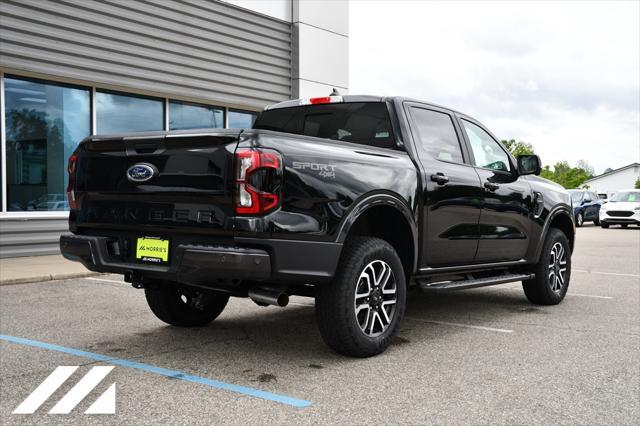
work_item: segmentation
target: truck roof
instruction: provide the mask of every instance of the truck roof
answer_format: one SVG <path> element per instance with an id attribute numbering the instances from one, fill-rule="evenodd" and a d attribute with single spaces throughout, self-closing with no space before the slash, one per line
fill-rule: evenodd
<path id="1" fill-rule="evenodd" d="M 339 95 L 335 96 L 342 98 L 341 102 L 345 103 L 356 102 L 375 102 L 398 101 L 402 102 L 406 101 L 420 103 L 426 105 L 432 106 L 465 115 L 451 108 L 413 98 L 397 96 L 386 96 L 364 95 Z M 295 107 L 298 106 L 311 104 L 311 99 L 321 99 L 319 98 L 299 98 L 297 99 L 289 100 L 270 105 L 265 108 L 266 110 Z"/>
<path id="2" fill-rule="evenodd" d="M 342 98 L 342 102 L 382 102 L 387 99 L 384 97 L 368 95 L 336 95 L 338 96 L 331 96 L 335 98 L 339 97 Z M 267 106 L 265 109 L 269 110 L 274 109 L 286 108 L 309 104 L 311 99 L 320 99 L 320 97 L 316 98 L 301 98 L 284 101 L 271 105 Z"/>

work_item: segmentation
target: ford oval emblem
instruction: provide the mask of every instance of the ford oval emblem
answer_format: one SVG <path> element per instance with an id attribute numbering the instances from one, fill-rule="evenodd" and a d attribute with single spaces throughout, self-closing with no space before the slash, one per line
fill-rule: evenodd
<path id="1" fill-rule="evenodd" d="M 139 163 L 132 166 L 128 169 L 126 173 L 129 180 L 133 182 L 140 183 L 145 182 L 153 178 L 157 173 L 157 169 L 152 165 L 143 163 Z"/>

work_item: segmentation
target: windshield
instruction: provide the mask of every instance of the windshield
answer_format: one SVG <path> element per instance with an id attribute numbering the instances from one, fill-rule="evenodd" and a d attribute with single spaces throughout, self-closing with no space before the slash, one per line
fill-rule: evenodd
<path id="1" fill-rule="evenodd" d="M 583 192 L 579 191 L 570 191 L 571 197 L 573 203 L 577 203 L 581 201 L 583 197 Z"/>
<path id="2" fill-rule="evenodd" d="M 253 128 L 283 132 L 336 140 L 385 148 L 393 148 L 395 144 L 389 115 L 386 104 L 382 102 L 354 102 L 350 103 L 342 103 L 322 104 L 265 110 L 257 118 Z"/>
<path id="3" fill-rule="evenodd" d="M 619 192 L 615 194 L 614 195 L 610 200 L 612 202 L 640 202 L 640 191 L 622 191 L 624 192 Z"/>

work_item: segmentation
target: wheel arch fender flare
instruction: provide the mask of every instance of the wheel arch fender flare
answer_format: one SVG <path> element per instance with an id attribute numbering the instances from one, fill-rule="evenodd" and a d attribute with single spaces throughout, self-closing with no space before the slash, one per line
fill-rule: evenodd
<path id="1" fill-rule="evenodd" d="M 381 193 L 367 194 L 356 201 L 341 222 L 337 235 L 336 242 L 340 243 L 344 243 L 352 227 L 363 214 L 372 208 L 381 206 L 385 206 L 393 208 L 403 216 L 409 227 L 411 234 L 413 249 L 413 271 L 416 271 L 419 249 L 418 226 L 411 210 L 406 201 L 396 194 L 385 192 Z"/>
<path id="2" fill-rule="evenodd" d="M 573 251 L 575 235 L 575 224 L 573 214 L 569 206 L 559 205 L 550 211 L 545 221 L 541 234 L 541 238 L 538 240 L 535 253 L 535 258 L 536 262 L 538 262 L 545 242 L 550 228 L 554 220 L 560 216 L 564 215 L 573 225 L 571 231 L 573 235 L 568 239 L 570 239 L 571 249 Z"/>

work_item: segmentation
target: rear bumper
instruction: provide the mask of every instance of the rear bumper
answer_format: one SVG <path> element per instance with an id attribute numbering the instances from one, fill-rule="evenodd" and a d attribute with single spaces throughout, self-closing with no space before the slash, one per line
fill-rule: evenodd
<path id="1" fill-rule="evenodd" d="M 66 234 L 60 237 L 60 250 L 65 258 L 82 263 L 87 269 L 98 272 L 113 273 L 138 276 L 147 279 L 164 280 L 209 287 L 227 287 L 243 280 L 271 282 L 287 282 L 310 283 L 324 281 L 333 277 L 339 258 L 342 245 L 337 243 L 323 243 L 282 240 L 241 238 L 236 240 L 236 245 L 230 246 L 181 244 L 174 248 L 169 265 L 157 265 L 123 261 L 110 254 L 108 248 L 109 237 Z"/>

